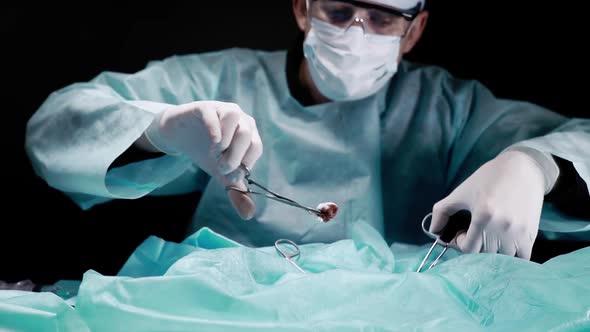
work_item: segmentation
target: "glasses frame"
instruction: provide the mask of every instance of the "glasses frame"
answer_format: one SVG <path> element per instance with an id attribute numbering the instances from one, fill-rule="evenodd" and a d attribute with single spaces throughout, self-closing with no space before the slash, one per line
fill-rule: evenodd
<path id="1" fill-rule="evenodd" d="M 332 1 L 339 2 L 348 3 L 356 7 L 368 9 L 376 9 L 380 10 L 399 16 L 403 18 L 410 23 L 407 27 L 402 35 L 397 37 L 404 38 L 412 27 L 414 20 L 422 10 L 422 3 L 420 2 L 418 3 L 412 8 L 404 10 L 402 9 L 391 7 L 387 7 L 355 0 L 329 0 Z M 356 24 L 361 24 L 362 28 L 365 33 L 365 19 L 360 17 L 356 16 L 347 27 L 342 30 L 346 31 L 352 26 Z M 319 0 L 306 0 L 308 16 L 311 17 L 311 3 L 315 1 L 321 1 Z"/>

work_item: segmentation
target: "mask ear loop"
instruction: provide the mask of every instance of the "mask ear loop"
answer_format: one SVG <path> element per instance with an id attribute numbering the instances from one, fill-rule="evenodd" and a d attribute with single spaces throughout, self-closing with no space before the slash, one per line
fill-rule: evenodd
<path id="1" fill-rule="evenodd" d="M 402 36 L 400 36 L 400 40 L 401 38 L 402 40 L 408 36 L 413 28 L 414 27 L 415 19 L 413 19 L 410 24 L 408 28 Z"/>

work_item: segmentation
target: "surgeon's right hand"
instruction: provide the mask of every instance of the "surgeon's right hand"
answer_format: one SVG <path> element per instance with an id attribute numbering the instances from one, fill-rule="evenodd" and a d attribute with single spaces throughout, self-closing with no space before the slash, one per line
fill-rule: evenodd
<path id="1" fill-rule="evenodd" d="M 190 158 L 197 166 L 222 183 L 225 187 L 234 186 L 246 190 L 243 180 L 243 173 L 239 167 L 241 163 L 251 169 L 264 151 L 254 118 L 245 113 L 237 104 L 214 101 L 198 101 L 172 107 L 160 113 L 144 133 L 143 137 L 157 150 L 170 155 L 184 155 Z M 242 219 L 250 219 L 254 216 L 255 208 L 253 201 L 246 195 L 234 190 L 228 190 L 228 197 Z"/>

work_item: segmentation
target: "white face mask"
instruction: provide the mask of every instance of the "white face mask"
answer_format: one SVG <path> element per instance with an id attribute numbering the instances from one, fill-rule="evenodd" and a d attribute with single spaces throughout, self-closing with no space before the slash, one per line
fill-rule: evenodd
<path id="1" fill-rule="evenodd" d="M 311 28 L 304 43 L 304 52 L 313 81 L 320 92 L 326 97 L 335 101 L 341 101 L 361 99 L 369 96 L 379 91 L 391 78 L 397 71 L 401 37 L 396 37 L 371 34 L 364 35 L 363 28 L 352 26 L 346 31 L 312 17 Z"/>

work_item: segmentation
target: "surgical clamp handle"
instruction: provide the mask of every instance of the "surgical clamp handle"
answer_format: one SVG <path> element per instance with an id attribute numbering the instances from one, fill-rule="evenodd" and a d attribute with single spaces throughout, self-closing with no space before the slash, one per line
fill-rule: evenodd
<path id="1" fill-rule="evenodd" d="M 470 212 L 466 210 L 461 210 L 449 218 L 447 223 L 440 236 L 436 236 L 436 238 L 426 254 L 416 272 L 420 272 L 436 246 L 440 244 L 444 247 L 441 252 L 428 268 L 428 270 L 435 266 L 446 252 L 448 250 L 450 242 L 460 233 L 467 230 L 470 226 L 471 218 Z M 428 218 L 432 217 L 432 213 L 429 213 L 422 221 L 422 225 L 423 231 L 427 234 L 432 234 L 425 228 L 425 223 Z"/>
<path id="2" fill-rule="evenodd" d="M 275 242 L 275 247 L 278 252 L 290 263 L 297 268 L 300 272 L 305 273 L 306 273 L 296 262 L 291 259 L 300 255 L 300 250 L 298 246 L 293 241 L 286 239 L 280 239 Z M 284 251 L 280 248 L 280 244 L 285 242 L 291 245 L 295 248 L 295 252 L 293 253 L 288 253 Z"/>
<path id="3" fill-rule="evenodd" d="M 310 213 L 315 215 L 321 217 L 322 214 L 320 210 L 307 207 L 300 204 L 293 200 L 278 194 L 268 189 L 250 178 L 251 173 L 248 167 L 242 164 L 240 167 L 245 170 L 245 179 L 249 185 L 254 185 L 270 194 L 267 194 L 253 191 L 249 188 L 242 190 L 236 187 L 232 186 L 227 188 L 233 190 L 246 194 L 251 194 L 260 195 L 265 197 L 285 204 L 303 209 Z"/>

